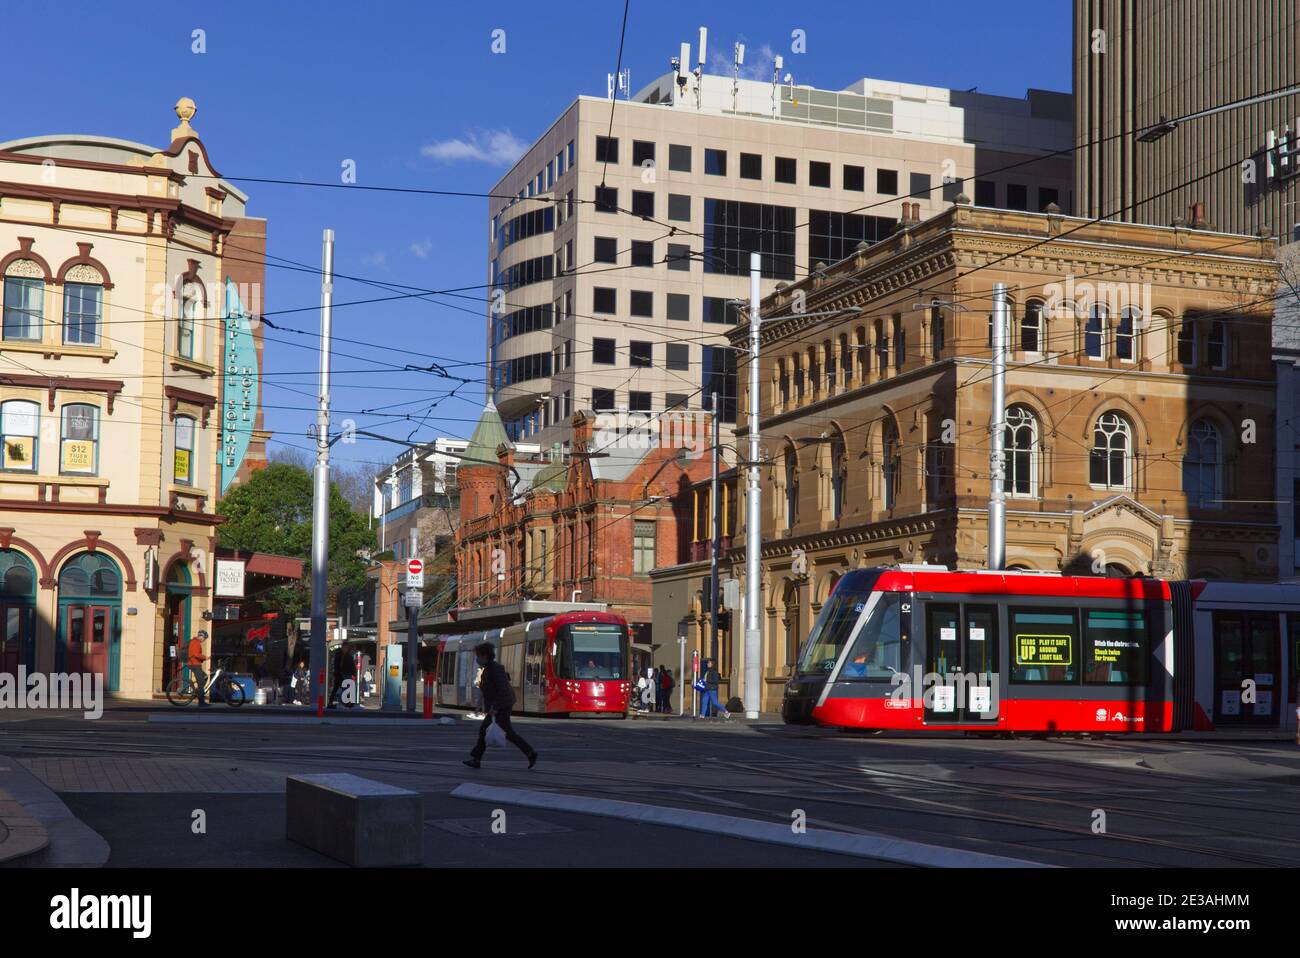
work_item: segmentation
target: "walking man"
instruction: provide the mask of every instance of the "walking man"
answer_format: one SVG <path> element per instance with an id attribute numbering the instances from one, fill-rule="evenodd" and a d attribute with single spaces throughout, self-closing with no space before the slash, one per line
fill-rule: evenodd
<path id="1" fill-rule="evenodd" d="M 486 735 L 493 721 L 497 724 L 510 742 L 520 749 L 528 759 L 528 767 L 533 769 L 539 754 L 511 727 L 510 712 L 514 704 L 514 694 L 508 673 L 495 659 L 495 647 L 486 641 L 475 648 L 476 659 L 481 669 L 481 680 L 480 689 L 483 699 L 485 714 L 479 728 L 478 738 L 469 758 L 463 763 L 472 768 L 479 768 L 486 749 Z"/>
<path id="2" fill-rule="evenodd" d="M 713 659 L 705 659 L 702 681 L 705 687 L 701 705 L 701 715 L 709 717 L 718 712 L 723 719 L 730 719 L 730 714 L 721 704 L 718 697 L 718 690 L 720 682 L 720 675 L 717 670 Z"/>
<path id="3" fill-rule="evenodd" d="M 204 641 L 209 636 L 205 630 L 200 630 L 189 641 L 187 651 L 187 666 L 190 672 L 190 679 L 197 689 L 199 708 L 208 708 L 205 695 L 206 677 L 202 667 L 206 657 L 204 653 Z"/>

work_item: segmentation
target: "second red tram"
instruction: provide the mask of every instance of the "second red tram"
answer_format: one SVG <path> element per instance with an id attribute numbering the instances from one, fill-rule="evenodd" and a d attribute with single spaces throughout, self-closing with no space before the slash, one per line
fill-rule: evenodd
<path id="1" fill-rule="evenodd" d="M 437 644 L 435 700 L 439 705 L 470 709 L 482 707 L 475 681 L 477 670 L 473 648 L 483 642 L 490 642 L 497 649 L 497 657 L 510 676 L 515 693 L 517 712 L 572 717 L 625 717 L 630 693 L 629 632 L 626 620 L 616 614 L 600 612 L 568 612 L 488 631 L 440 638 Z"/>
<path id="2" fill-rule="evenodd" d="M 842 577 L 819 615 L 784 693 L 783 714 L 787 722 L 852 728 L 1006 732 L 1160 732 L 1195 727 L 1205 719 L 1195 699 L 1192 630 L 1192 595 L 1205 584 L 1141 578 L 1114 579 L 1007 572 L 958 572 L 884 568 L 856 570 Z"/>

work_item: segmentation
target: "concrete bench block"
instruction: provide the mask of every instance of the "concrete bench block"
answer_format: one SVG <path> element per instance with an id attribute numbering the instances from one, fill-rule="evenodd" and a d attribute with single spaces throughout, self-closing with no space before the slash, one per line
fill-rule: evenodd
<path id="1" fill-rule="evenodd" d="M 423 865 L 423 802 L 421 794 L 346 773 L 323 773 L 288 777 L 286 783 L 286 838 L 355 867 L 385 867 Z"/>

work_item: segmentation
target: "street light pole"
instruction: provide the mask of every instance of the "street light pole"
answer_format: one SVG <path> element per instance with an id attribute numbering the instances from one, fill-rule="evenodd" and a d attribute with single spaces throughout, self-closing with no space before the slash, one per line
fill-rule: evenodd
<path id="1" fill-rule="evenodd" d="M 1006 527 L 1005 504 L 1005 382 L 1006 360 L 1005 340 L 1008 329 L 1008 314 L 1007 291 L 1004 283 L 996 283 L 993 288 L 991 405 L 990 420 L 990 488 L 988 510 L 988 551 L 987 562 L 989 570 L 1002 570 L 1005 565 L 1005 543 Z"/>
<path id="2" fill-rule="evenodd" d="M 326 615 L 329 533 L 329 457 L 332 276 L 334 235 L 333 229 L 325 229 L 323 235 L 319 360 L 318 405 L 316 423 L 316 459 L 314 471 L 312 540 L 312 585 L 310 627 L 311 698 L 319 710 L 324 706 L 327 648 Z"/>
<path id="3" fill-rule="evenodd" d="M 744 691 L 746 718 L 757 719 L 761 708 L 761 636 L 759 615 L 761 598 L 761 492 L 759 470 L 759 363 L 761 332 L 760 300 L 761 254 L 752 251 L 750 261 L 750 341 L 751 345 L 748 419 L 749 447 L 748 480 L 746 502 L 746 588 L 745 611 L 745 670 Z"/>

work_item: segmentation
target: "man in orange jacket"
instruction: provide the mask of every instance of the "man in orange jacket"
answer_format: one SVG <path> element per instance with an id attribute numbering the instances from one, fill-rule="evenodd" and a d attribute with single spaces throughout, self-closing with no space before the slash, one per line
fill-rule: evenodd
<path id="1" fill-rule="evenodd" d="M 206 658 L 204 654 L 204 640 L 209 636 L 205 630 L 199 630 L 191 639 L 188 644 L 187 657 L 187 664 L 190 671 L 191 681 L 195 683 L 198 695 L 199 707 L 207 707 L 205 696 L 205 688 L 206 678 L 202 666 Z"/>

